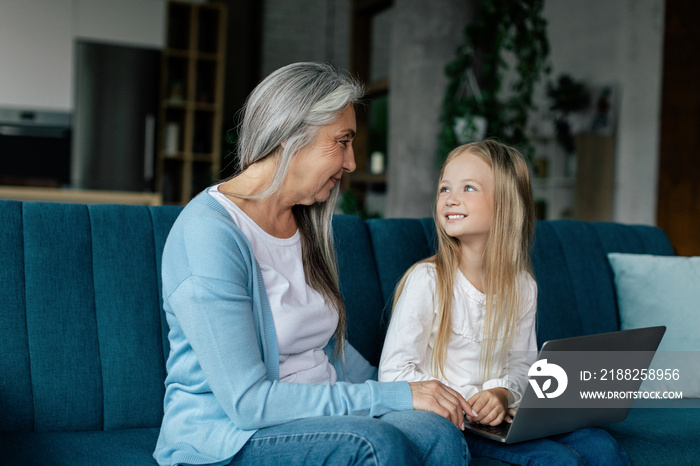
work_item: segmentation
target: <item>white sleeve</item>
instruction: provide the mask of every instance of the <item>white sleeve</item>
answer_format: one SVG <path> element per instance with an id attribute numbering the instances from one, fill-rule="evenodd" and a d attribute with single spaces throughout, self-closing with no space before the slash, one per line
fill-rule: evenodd
<path id="1" fill-rule="evenodd" d="M 535 324 L 537 307 L 537 286 L 535 280 L 528 274 L 524 282 L 524 302 L 521 319 L 519 323 L 518 334 L 513 343 L 513 348 L 509 351 L 505 377 L 488 380 L 483 385 L 484 390 L 497 387 L 503 387 L 508 389 L 512 397 L 509 401 L 509 407 L 518 407 L 528 382 L 527 374 L 530 367 L 536 360 L 537 354 L 536 328 Z"/>
<path id="2" fill-rule="evenodd" d="M 379 366 L 379 381 L 407 381 L 411 382 L 436 379 L 430 375 L 431 355 L 429 344 L 436 315 L 434 301 L 435 280 L 432 266 L 425 264 L 421 264 L 412 270 L 406 282 L 393 312 L 385 340 Z"/>

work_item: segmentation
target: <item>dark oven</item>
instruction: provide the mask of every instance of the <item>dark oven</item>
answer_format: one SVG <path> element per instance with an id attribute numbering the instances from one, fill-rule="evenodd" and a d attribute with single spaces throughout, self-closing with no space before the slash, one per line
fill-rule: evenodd
<path id="1" fill-rule="evenodd" d="M 0 185 L 62 187 L 70 185 L 71 123 L 71 114 L 67 112 L 28 110 L 12 108 L 0 108 Z"/>

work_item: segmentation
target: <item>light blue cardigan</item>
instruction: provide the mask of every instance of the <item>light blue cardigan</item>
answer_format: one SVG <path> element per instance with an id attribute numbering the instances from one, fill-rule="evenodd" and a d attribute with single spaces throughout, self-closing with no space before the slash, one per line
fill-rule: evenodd
<path id="1" fill-rule="evenodd" d="M 170 353 L 168 359 L 163 421 L 154 457 L 160 464 L 226 464 L 258 429 L 313 416 L 356 414 L 377 417 L 391 410 L 412 410 L 412 396 L 407 382 L 376 383 L 376 370 L 350 345 L 346 344 L 345 363 L 331 359 L 338 374 L 337 384 L 316 385 L 279 382 L 279 368 L 276 332 L 260 269 L 248 241 L 222 206 L 205 191 L 186 206 L 174 224 L 165 244 L 162 262 L 162 279 L 164 307 L 169 328 Z M 333 338 L 324 350 L 332 358 Z"/>

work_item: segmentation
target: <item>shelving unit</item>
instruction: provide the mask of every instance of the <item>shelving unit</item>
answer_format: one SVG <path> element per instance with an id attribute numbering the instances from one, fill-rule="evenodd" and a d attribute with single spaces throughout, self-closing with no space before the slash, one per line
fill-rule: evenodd
<path id="1" fill-rule="evenodd" d="M 388 78 L 384 76 L 373 79 L 372 72 L 372 53 L 377 41 L 373 36 L 373 23 L 377 16 L 385 12 L 393 6 L 393 0 L 352 0 L 352 32 L 351 71 L 366 87 L 365 105 L 356 107 L 357 132 L 353 144 L 356 166 L 356 171 L 343 177 L 343 189 L 351 193 L 356 203 L 357 213 L 361 215 L 375 214 L 367 201 L 372 192 L 383 193 L 386 189 L 387 143 L 386 139 L 387 111 L 389 88 Z M 373 152 L 380 152 L 382 160 L 378 167 L 372 167 L 371 158 Z"/>
<path id="2" fill-rule="evenodd" d="M 576 219 L 587 221 L 613 221 L 613 200 L 615 184 L 615 139 L 613 135 L 590 134 L 580 134 L 576 136 L 577 156 L 577 168 L 575 182 L 575 206 L 574 213 Z"/>
<path id="3" fill-rule="evenodd" d="M 220 171 L 220 146 L 225 63 L 226 11 L 225 5 L 214 3 L 201 4 L 173 1 L 168 3 L 167 44 L 162 56 L 161 97 L 156 173 L 156 187 L 166 204 L 185 204 L 196 194 L 217 179 Z"/>
<path id="4" fill-rule="evenodd" d="M 590 133 L 580 133 L 575 135 L 575 154 L 567 155 L 558 145 L 553 137 L 539 137 L 534 140 L 539 154 L 535 161 L 535 167 L 532 179 L 532 188 L 538 212 L 538 218 L 550 220 L 569 219 L 588 221 L 613 221 L 613 204 L 615 168 L 615 136 Z M 538 158 L 544 165 L 538 168 Z"/>
<path id="5" fill-rule="evenodd" d="M 538 136 L 534 138 L 536 153 L 531 181 L 538 219 L 547 220 L 569 219 L 573 217 L 575 201 L 575 167 L 571 167 L 570 155 L 566 154 L 556 141 L 554 134 L 544 136 Z"/>
<path id="6" fill-rule="evenodd" d="M 537 178 L 532 178 L 532 189 L 538 215 L 538 219 L 548 220 L 572 219 L 574 211 L 575 179 L 572 177 L 559 177 Z"/>

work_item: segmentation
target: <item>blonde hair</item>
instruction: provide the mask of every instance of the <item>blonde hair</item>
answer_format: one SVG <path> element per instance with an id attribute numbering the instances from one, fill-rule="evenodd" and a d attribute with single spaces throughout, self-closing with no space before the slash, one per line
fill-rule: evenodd
<path id="1" fill-rule="evenodd" d="M 468 153 L 478 156 L 491 167 L 494 183 L 493 216 L 484 254 L 484 291 L 486 298 L 484 322 L 484 333 L 480 359 L 480 373 L 484 380 L 495 375 L 490 373 L 492 367 L 504 365 L 519 323 L 518 311 L 523 302 L 520 277 L 523 272 L 532 273 L 530 254 L 535 226 L 534 207 L 527 164 L 518 150 L 493 140 L 486 140 L 460 146 L 449 153 L 439 174 L 442 179 L 446 165 L 460 155 Z M 436 271 L 436 311 L 439 323 L 431 360 L 434 373 L 445 377 L 444 366 L 448 344 L 451 336 L 451 313 L 455 279 L 460 260 L 460 241 L 448 235 L 438 220 L 439 214 L 435 208 L 434 216 L 438 240 L 437 254 L 420 262 L 410 268 L 398 284 L 394 300 L 394 309 L 408 276 L 415 266 L 421 263 L 433 264 Z"/>

